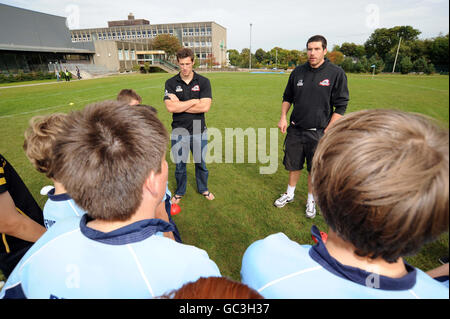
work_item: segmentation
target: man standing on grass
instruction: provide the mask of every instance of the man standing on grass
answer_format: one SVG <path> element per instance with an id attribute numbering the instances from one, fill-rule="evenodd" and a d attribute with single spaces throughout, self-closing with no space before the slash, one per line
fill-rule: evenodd
<path id="1" fill-rule="evenodd" d="M 192 152 L 195 164 L 195 171 L 197 187 L 197 191 L 209 200 L 214 200 L 214 195 L 209 192 L 207 184 L 209 172 L 206 167 L 205 158 L 207 143 L 207 137 L 205 119 L 204 113 L 208 112 L 211 106 L 212 98 L 210 81 L 206 78 L 193 71 L 194 61 L 194 56 L 193 51 L 187 48 L 183 48 L 177 52 L 177 61 L 180 68 L 179 74 L 167 80 L 165 84 L 165 94 L 164 99 L 167 110 L 173 115 L 171 142 L 172 146 L 172 154 L 176 163 L 175 176 L 177 185 L 172 202 L 178 204 L 182 197 L 186 193 L 187 177 L 186 163 L 189 155 L 189 151 Z"/>
<path id="2" fill-rule="evenodd" d="M 278 126 L 282 134 L 287 133 L 285 141 L 285 153 L 283 163 L 289 172 L 289 181 L 286 193 L 282 194 L 273 204 L 277 207 L 283 207 L 294 200 L 294 192 L 306 159 L 308 178 L 308 196 L 305 215 L 309 218 L 315 218 L 316 210 L 312 190 L 310 171 L 315 149 L 320 139 L 333 123 L 344 115 L 349 99 L 349 94 L 347 86 L 347 79 L 344 71 L 339 67 L 332 64 L 324 57 L 327 53 L 327 41 L 323 36 L 317 35 L 310 38 L 307 42 L 307 50 L 308 62 L 296 68 L 290 75 L 283 97 L 281 116 Z M 294 104 L 289 126 L 287 122 L 287 114 L 292 104 Z"/>

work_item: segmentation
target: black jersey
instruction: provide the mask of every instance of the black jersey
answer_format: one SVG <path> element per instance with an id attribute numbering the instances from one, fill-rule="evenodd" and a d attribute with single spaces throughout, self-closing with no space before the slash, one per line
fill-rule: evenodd
<path id="1" fill-rule="evenodd" d="M 187 101 L 193 99 L 212 98 L 212 95 L 210 81 L 205 77 L 194 72 L 193 78 L 189 84 L 186 84 L 181 78 L 180 74 L 177 75 L 167 80 L 165 84 L 165 93 L 164 100 L 169 99 L 168 94 L 175 94 L 180 101 Z M 193 134 L 193 123 L 194 119 L 200 121 L 201 134 L 206 128 L 204 113 L 191 114 L 193 113 L 181 112 L 183 113 L 173 113 L 172 129 L 180 128 L 184 128 L 188 130 L 189 134 Z"/>
<path id="2" fill-rule="evenodd" d="M 308 62 L 294 69 L 290 75 L 283 97 L 283 101 L 295 104 L 290 119 L 290 125 L 296 128 L 303 129 L 309 129 L 313 128 L 322 129 L 327 127 L 333 113 L 344 114 L 349 100 L 349 94 L 347 84 L 347 79 L 344 71 L 339 67 L 331 63 L 325 58 L 325 62 L 317 69 L 311 67 Z"/>
<path id="3" fill-rule="evenodd" d="M 8 191 L 14 202 L 18 212 L 29 217 L 38 223 L 44 225 L 42 210 L 36 202 L 24 183 L 20 177 L 14 169 L 0 153 L 0 194 Z M 1 234 L 0 253 L 0 268 L 7 277 L 12 270 L 33 243 L 22 240 L 5 234 Z"/>

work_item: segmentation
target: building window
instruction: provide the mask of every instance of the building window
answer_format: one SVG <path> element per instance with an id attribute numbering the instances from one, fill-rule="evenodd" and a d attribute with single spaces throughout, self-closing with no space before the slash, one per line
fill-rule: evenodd
<path id="1" fill-rule="evenodd" d="M 136 60 L 135 50 L 131 50 L 131 60 Z"/>
<path id="2" fill-rule="evenodd" d="M 125 56 L 125 60 L 129 60 L 130 59 L 129 54 L 129 50 L 127 49 L 124 50 Z"/>
<path id="3" fill-rule="evenodd" d="M 122 49 L 118 49 L 118 56 L 119 60 L 124 60 L 123 57 L 123 53 Z"/>

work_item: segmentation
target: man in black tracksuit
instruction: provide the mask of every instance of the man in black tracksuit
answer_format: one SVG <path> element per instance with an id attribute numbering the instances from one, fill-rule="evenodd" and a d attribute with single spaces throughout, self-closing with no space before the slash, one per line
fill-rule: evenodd
<path id="1" fill-rule="evenodd" d="M 324 37 L 318 35 L 310 38 L 307 43 L 308 62 L 296 68 L 291 74 L 283 96 L 281 116 L 278 126 L 283 134 L 287 132 L 285 143 L 285 154 L 283 163 L 289 172 L 289 181 L 287 191 L 273 203 L 276 207 L 282 207 L 293 201 L 295 188 L 306 160 L 308 173 L 311 171 L 311 164 L 315 149 L 319 140 L 331 125 L 345 113 L 349 98 L 346 75 L 342 69 L 325 59 L 327 42 Z M 314 199 L 312 194 L 311 179 L 308 174 L 308 197 L 306 208 L 306 216 L 313 219 L 316 214 Z M 295 105 L 291 114 L 288 128 L 287 115 L 292 103 Z"/>

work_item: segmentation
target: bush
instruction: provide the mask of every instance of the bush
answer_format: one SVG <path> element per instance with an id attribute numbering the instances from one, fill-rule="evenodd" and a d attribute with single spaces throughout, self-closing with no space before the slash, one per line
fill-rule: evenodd
<path id="1" fill-rule="evenodd" d="M 352 73 L 354 70 L 354 66 L 353 59 L 349 57 L 346 57 L 340 66 L 341 66 L 346 73 Z"/>
<path id="2" fill-rule="evenodd" d="M 44 72 L 40 71 L 36 72 L 24 73 L 23 70 L 18 70 L 18 74 L 7 73 L 9 74 L 0 74 L 0 83 L 9 83 L 27 81 L 40 80 L 51 79 L 55 79 L 56 77 L 54 73 Z M 64 72 L 60 72 L 62 78 Z"/>
<path id="3" fill-rule="evenodd" d="M 428 64 L 425 58 L 423 57 L 422 57 L 418 59 L 413 63 L 413 68 L 411 69 L 415 72 L 425 72 L 428 66 Z"/>
<path id="4" fill-rule="evenodd" d="M 436 72 L 434 65 L 432 63 L 428 63 L 424 71 L 427 74 L 432 74 Z M 447 74 L 448 76 L 448 71 Z"/>
<path id="5" fill-rule="evenodd" d="M 404 57 L 401 59 L 399 67 L 400 67 L 400 72 L 403 74 L 407 74 L 412 71 L 413 67 L 413 64 L 410 58 L 410 57 L 406 56 L 408 57 Z"/>

